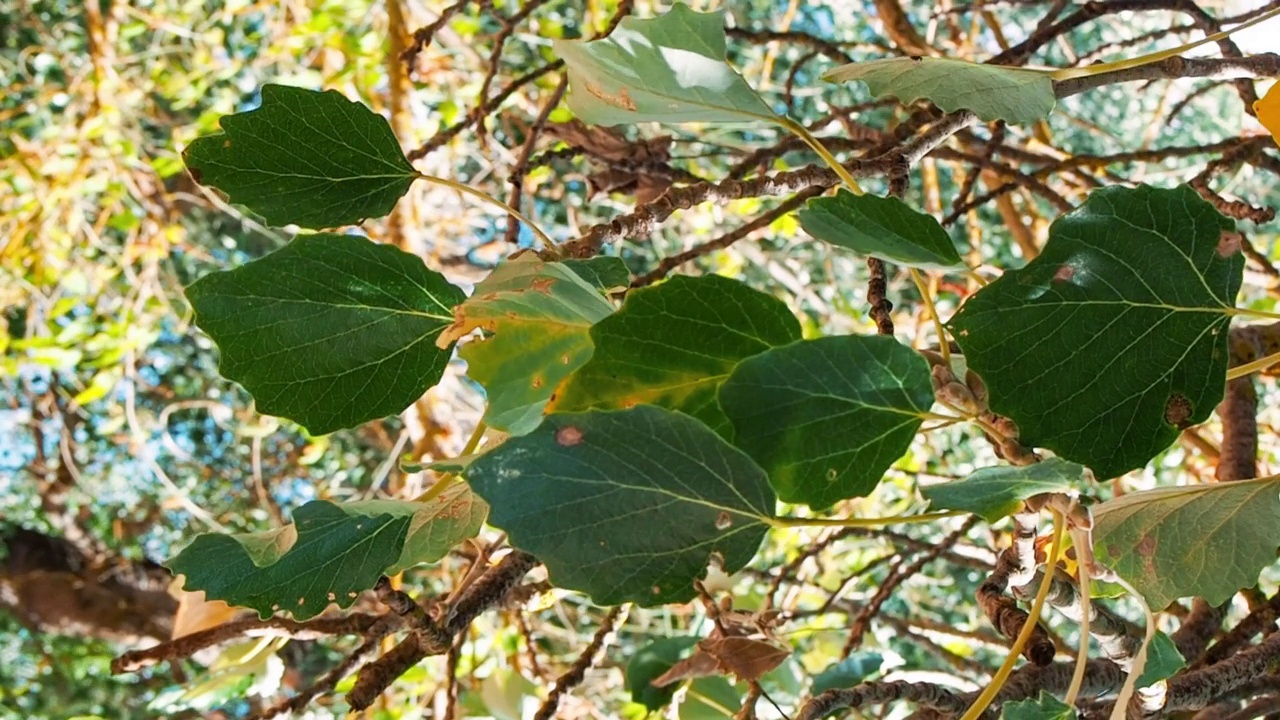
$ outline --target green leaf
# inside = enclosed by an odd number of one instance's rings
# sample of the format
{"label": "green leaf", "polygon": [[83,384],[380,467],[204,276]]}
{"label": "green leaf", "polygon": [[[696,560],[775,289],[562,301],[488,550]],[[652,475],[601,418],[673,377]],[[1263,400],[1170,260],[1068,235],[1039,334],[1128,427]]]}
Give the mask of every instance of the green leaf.
{"label": "green leaf", "polygon": [[256,609],[263,618],[277,611],[287,611],[301,621],[317,615],[333,602],[342,609],[351,605],[359,592],[373,587],[379,577],[424,562],[435,562],[463,539],[476,535],[485,517],[485,505],[462,483],[428,503],[382,500],[336,504],[325,501],[312,501],[295,510],[293,527],[270,532],[233,535],[202,534],[167,564],[172,572],[186,575],[186,590],[204,590],[210,599],[222,600],[231,605]]}
{"label": "green leaf", "polygon": [[607,38],[592,41],[554,40],[554,50],[566,63],[571,85],[567,104],[580,119],[591,124],[614,125],[651,121],[673,123],[696,122],[728,122],[763,119],[772,120],[776,114],[725,61],[724,10],[701,14],[678,2],[668,13],[654,19],[625,18]]}
{"label": "green leaf", "polygon": [[1168,679],[1188,665],[1170,636],[1163,632],[1158,631],[1147,648],[1147,654],[1143,672],[1137,681],[1136,687],[1141,688],[1148,687],[1160,681]]}
{"label": "green leaf", "polygon": [[554,586],[586,592],[601,606],[633,602],[648,606],[693,599],[693,581],[704,575],[711,553],[719,554],[724,572],[735,573],[752,559],[766,532],[777,501],[761,468],[694,418],[648,405],[628,410],[551,414],[529,435],[512,438],[472,462],[466,472],[472,488],[492,505],[490,523],[506,531],[513,545],[537,556],[546,566]]}
{"label": "green leaf", "polygon": [[1243,257],[1227,235],[1234,225],[1188,187],[1169,189],[1114,187],[1095,191],[1083,206],[1053,223],[1045,250],[1022,270],[1010,271],[969,298],[949,323],[970,367],[987,383],[992,411],[1016,421],[1023,444],[1053,449],[1059,456],[1088,466],[1103,480],[1139,467],[1170,445],[1184,428],[1205,420],[1223,396],[1228,357],[1228,314],[1242,281]]}
{"label": "green leaf", "polygon": [[659,638],[637,651],[627,665],[625,677],[625,688],[630,692],[632,701],[643,705],[650,711],[660,710],[669,703],[681,684],[675,683],[659,688],[652,685],[652,681],[662,675],[683,658],[687,651],[694,647],[699,639],[695,637]]}
{"label": "green leaf", "polygon": [[1076,716],[1075,710],[1060,699],[1042,690],[1037,699],[1004,703],[1001,717],[1005,720],[1073,720]]}
{"label": "green leaf", "polygon": [[568,268],[527,255],[499,265],[476,287],[474,295],[455,309],[455,321],[436,341],[443,347],[479,327],[492,334],[489,338],[464,344],[459,355],[468,362],[468,374],[486,388],[489,405],[484,419],[489,426],[520,435],[536,427],[549,398],[561,381],[591,357],[592,343],[588,332],[593,324],[613,312],[613,306],[592,286]]}
{"label": "green leaf", "polygon": [[871,652],[855,653],[849,657],[831,664],[814,678],[811,694],[816,695],[831,689],[852,688],[879,670],[883,662],[882,654]]}
{"label": "green leaf", "polygon": [[1031,123],[1047,117],[1057,101],[1050,74],[1039,71],[976,63],[946,58],[898,57],[849,64],[827,72],[822,78],[834,82],[863,81],[874,97],[894,96],[906,105],[920,99],[929,100],[946,112],[969,109],[985,121],[1004,120],[1014,123]]}
{"label": "green leaf", "polygon": [[268,83],[262,89],[262,104],[258,109],[221,118],[221,133],[195,139],[182,154],[196,182],[222,190],[231,202],[244,205],[273,225],[295,224],[309,228],[331,228],[387,215],[419,175],[405,157],[386,119],[335,91],[320,92]]}
{"label": "green leaf", "polygon": [[930,269],[946,269],[964,264],[949,236],[934,217],[913,209],[897,198],[876,196],[871,194],[857,195],[842,189],[835,196],[813,198],[797,213],[802,228],[816,239],[866,255],[912,267]]}
{"label": "green leaf", "polygon": [[589,361],[560,387],[551,408],[560,412],[594,408],[624,408],[642,404],[652,404],[690,414],[725,436],[730,426],[716,399],[716,391],[740,361],[774,347],[794,342],[802,337],[798,321],[782,301],[753,289],[738,281],[710,274],[702,277],[677,276],[664,283],[629,292],[620,310],[591,327],[590,334],[596,350]]}
{"label": "green leaf", "polygon": [[920,355],[890,337],[840,336],[800,342],[760,354],[741,362],[720,389],[719,401],[734,427],[734,444],[748,452],[767,472],[781,500],[823,508],[843,499],[870,494],[888,468],[906,451],[934,399],[928,365]]}
{"label": "green leaf", "polygon": [[401,412],[441,378],[451,353],[436,347],[434,340],[452,320],[452,307],[464,299],[463,293],[413,255],[354,235],[320,234],[300,237],[281,249],[234,270],[210,273],[186,289],[186,294],[195,311],[196,322],[221,348],[220,374],[244,386],[253,396],[260,412],[292,418],[315,436]]}
{"label": "green leaf", "polygon": [[724,720],[733,716],[742,703],[741,695],[727,679],[717,676],[696,678],[692,681],[685,697],[678,710],[678,720]]}
{"label": "green leaf", "polygon": [[963,479],[921,488],[921,493],[930,503],[931,510],[957,510],[974,513],[993,523],[1018,511],[1026,499],[1039,494],[1088,488],[1095,482],[1091,472],[1083,466],[1056,458],[1052,458],[1027,466],[999,466],[978,469]]}
{"label": "green leaf", "polygon": [[1161,610],[1180,597],[1200,596],[1212,605],[1220,605],[1241,588],[1255,584],[1261,570],[1274,562],[1280,541],[1280,499],[1274,479],[1182,487],[1170,487],[1123,495],[1095,506],[1093,536],[1096,558],[1131,584],[1147,601],[1152,610]]}
{"label": "green leaf", "polygon": [[569,269],[590,285],[603,292],[610,292],[626,288],[630,282],[630,273],[625,263],[620,257],[612,256],[597,256],[586,259],[566,259],[559,263]]}

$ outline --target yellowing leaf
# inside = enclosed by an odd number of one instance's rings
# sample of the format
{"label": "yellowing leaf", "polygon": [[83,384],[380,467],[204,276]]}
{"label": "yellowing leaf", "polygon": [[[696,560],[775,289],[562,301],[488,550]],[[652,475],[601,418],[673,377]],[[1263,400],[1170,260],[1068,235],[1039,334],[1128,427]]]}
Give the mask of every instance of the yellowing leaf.
{"label": "yellowing leaf", "polygon": [[1280,145],[1280,82],[1275,82],[1265,95],[1254,103],[1253,107],[1260,122],[1269,131],[1276,142]]}

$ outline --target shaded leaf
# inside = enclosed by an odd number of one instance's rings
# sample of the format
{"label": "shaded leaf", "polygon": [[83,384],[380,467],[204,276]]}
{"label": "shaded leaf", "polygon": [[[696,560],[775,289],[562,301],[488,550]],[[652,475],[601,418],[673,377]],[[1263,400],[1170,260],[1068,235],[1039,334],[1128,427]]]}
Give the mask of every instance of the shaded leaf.
{"label": "shaded leaf", "polygon": [[811,694],[816,695],[831,689],[852,688],[870,676],[878,672],[883,662],[883,658],[879,653],[866,652],[854,654],[830,665],[814,678]]}
{"label": "shaded leaf", "polygon": [[1063,458],[1086,465],[1104,480],[1139,467],[1170,445],[1184,428],[1205,420],[1223,396],[1228,357],[1226,309],[1232,307],[1242,279],[1243,259],[1230,233],[1233,225],[1189,187],[1163,189],[1141,186],[1137,188],[1111,187],[1094,192],[1082,207],[1054,222],[1043,253],[1021,270],[1010,271],[969,298],[949,323],[970,367],[986,382],[991,410],[1016,422],[1024,445],[1050,448]]}
{"label": "shaded leaf", "polygon": [[572,271],[588,284],[603,292],[610,292],[626,288],[630,282],[630,273],[622,258],[614,256],[598,256],[587,259],[566,259],[559,263]]}
{"label": "shaded leaf", "polygon": [[653,686],[657,688],[663,688],[684,680],[710,676],[716,674],[718,666],[718,660],[704,649],[700,641],[698,648],[692,655],[677,662],[661,675],[652,681]]}
{"label": "shaded leaf", "polygon": [[1002,466],[982,468],[959,480],[922,487],[921,492],[934,510],[957,510],[974,513],[993,523],[1018,511],[1026,499],[1039,494],[1087,488],[1095,482],[1091,472],[1083,466],[1056,458],[1050,458],[1041,462],[1025,466]]}
{"label": "shaded leaf", "polygon": [[257,109],[220,118],[221,133],[195,139],[182,154],[196,181],[225,192],[231,202],[244,205],[273,225],[295,224],[310,228],[326,228],[352,224],[387,215],[419,174],[406,159],[386,119],[335,91],[320,92],[269,83],[262,88],[262,105]]}
{"label": "shaded leaf", "polygon": [[528,255],[499,265],[476,288],[473,296],[455,308],[455,322],[436,339],[441,348],[479,327],[493,335],[465,344],[458,354],[468,362],[468,375],[485,386],[489,402],[484,421],[490,426],[516,434],[526,433],[539,423],[545,406],[558,384],[591,356],[592,344],[588,332],[592,324],[613,312],[613,306],[591,285],[569,268]]}
{"label": "shaded leaf", "polygon": [[554,51],[565,61],[570,79],[569,107],[580,119],[592,124],[613,125],[652,121],[673,123],[694,122],[726,122],[774,118],[774,112],[725,61],[724,12],[699,13],[678,2],[664,15],[646,20],[627,16],[607,38],[592,41],[554,40]]}
{"label": "shaded leaf", "polygon": [[674,686],[658,687],[652,684],[655,679],[661,676],[681,660],[683,654],[698,643],[697,637],[677,637],[675,638],[662,638],[654,641],[637,651],[627,665],[625,676],[625,687],[631,694],[632,701],[643,705],[650,711],[661,709],[669,703],[678,688]]}
{"label": "shaded leaf", "polygon": [[746,450],[769,474],[770,481],[781,500],[823,508],[843,499],[870,494],[888,468],[907,450],[926,412],[934,402],[929,368],[922,356],[888,336],[843,336],[804,341],[771,350],[741,362],[720,389],[719,400],[734,429],[734,444]]}
{"label": "shaded leaf", "polygon": [[1147,654],[1143,671],[1136,683],[1136,687],[1141,688],[1148,687],[1162,680],[1166,680],[1188,665],[1178,650],[1172,638],[1162,631],[1158,631],[1152,639],[1146,650]]}
{"label": "shaded leaf", "polygon": [[742,705],[741,695],[728,680],[722,677],[706,677],[694,680],[690,685],[684,700],[678,710],[678,720],[724,720],[731,717]]}
{"label": "shaded leaf", "polygon": [[[294,531],[235,535],[201,534],[166,565],[175,573],[186,575],[186,590],[204,590],[209,598],[257,610],[262,617],[284,610],[301,621],[319,614],[332,602],[342,609],[351,605],[359,592],[373,587],[379,577],[422,562],[435,562],[460,541],[476,534],[485,517],[484,504],[461,483],[429,503],[383,500],[336,504],[325,501],[311,501],[294,511]],[[279,537],[296,537],[293,543],[282,548]]]}
{"label": "shaded leaf", "polygon": [[1001,717],[1005,720],[1073,720],[1076,716],[1075,710],[1060,699],[1042,690],[1035,700],[1028,699],[1004,704]]}
{"label": "shaded leaf", "polygon": [[699,643],[699,648],[713,658],[721,672],[734,675],[741,681],[757,681],[766,673],[780,665],[791,653],[790,649],[766,640],[743,637],[711,637]]}
{"label": "shaded leaf", "polygon": [[553,585],[588,593],[598,604],[611,605],[632,601],[647,606],[686,601],[694,597],[693,581],[704,575],[711,552],[720,555],[725,572],[736,572],[752,559],[766,531],[777,501],[763,472],[745,455],[689,416],[650,406],[640,406],[629,410],[552,414],[530,434],[510,439],[472,462],[466,472],[473,489],[491,504],[490,523],[506,531],[513,545],[537,556],[546,566]]}
{"label": "shaded leaf", "polygon": [[1031,123],[1047,117],[1056,103],[1053,81],[1048,73],[1011,67],[982,64],[947,58],[923,57],[898,57],[848,64],[828,72],[822,77],[833,82],[863,81],[875,98],[894,96],[905,105],[924,98],[945,111],[970,110],[986,121],[1001,119],[1014,123]]}
{"label": "shaded leaf", "polygon": [[1198,486],[1162,488],[1120,496],[1094,507],[1094,551],[1099,562],[1115,571],[1141,593],[1153,610],[1163,609],[1180,597],[1197,596],[1216,606],[1228,600],[1237,590],[1255,583],[1261,570],[1275,561],[1280,539],[1280,497],[1274,480],[1232,482]]}
{"label": "shaded leaf", "polygon": [[220,374],[244,386],[253,395],[259,412],[293,419],[315,436],[401,412],[440,379],[449,359],[450,350],[437,348],[434,341],[452,319],[452,307],[463,299],[463,293],[413,255],[353,235],[319,234],[301,237],[269,255],[232,270],[208,274],[186,289],[186,294],[195,311],[195,323],[220,346]]}
{"label": "shaded leaf", "polygon": [[876,196],[871,194],[857,195],[842,189],[834,196],[813,198],[797,214],[802,228],[816,239],[862,254],[913,267],[929,269],[944,269],[957,267],[963,263],[949,235],[933,217],[912,208],[897,198]]}
{"label": "shaded leaf", "polygon": [[677,276],[662,284],[629,292],[620,310],[591,327],[590,335],[595,348],[592,358],[567,380],[558,391],[551,408],[560,412],[590,408],[623,408],[649,403],[690,414],[724,436],[730,426],[716,399],[716,391],[742,359],[801,338],[800,324],[783,302],[735,280],[711,275],[699,277]]}

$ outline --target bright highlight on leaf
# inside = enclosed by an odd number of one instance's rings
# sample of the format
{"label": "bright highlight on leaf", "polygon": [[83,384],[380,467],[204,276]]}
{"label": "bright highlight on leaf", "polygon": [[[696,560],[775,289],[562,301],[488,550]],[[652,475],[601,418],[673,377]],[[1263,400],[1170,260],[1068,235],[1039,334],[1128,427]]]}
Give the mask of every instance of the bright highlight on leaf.
{"label": "bright highlight on leaf", "polygon": [[1094,507],[1094,546],[1097,559],[1133,585],[1157,612],[1181,597],[1198,596],[1215,606],[1226,601],[1240,589],[1255,583],[1261,570],[1274,562],[1280,542],[1280,488],[1273,479],[1183,487],[1172,487],[1121,496]]}
{"label": "bright highlight on leaf", "polygon": [[1095,192],[1081,208],[1054,221],[1044,251],[1023,269],[1010,271],[969,298],[949,323],[970,367],[986,381],[992,411],[1016,421],[1024,445],[1053,449],[1061,457],[1090,467],[1100,479],[1112,478],[1141,466],[1170,445],[1184,428],[1205,420],[1223,396],[1228,357],[1228,314],[1241,284],[1244,260],[1232,233],[1234,225],[1187,186],[1166,190],[1143,186],[1135,188],[1111,187]]}
{"label": "bright highlight on leaf", "polygon": [[195,311],[195,323],[220,346],[220,374],[244,386],[253,395],[259,411],[300,422],[315,436],[401,412],[441,378],[451,351],[435,347],[435,340],[452,320],[452,307],[463,300],[463,293],[413,255],[354,235],[317,234],[298,238],[278,251],[233,270],[210,273],[187,288],[186,294]]}
{"label": "bright highlight on leaf", "polygon": [[982,468],[959,480],[922,487],[920,492],[934,510],[957,510],[975,513],[992,523],[1017,512],[1025,500],[1040,494],[1073,490],[1088,490],[1094,481],[1092,473],[1083,466],[1056,458],[1051,458],[1026,466],[1002,466]]}
{"label": "bright highlight on leaf", "polygon": [[273,225],[293,224],[318,229],[337,227],[387,215],[418,175],[403,153],[386,119],[335,91],[320,92],[269,83],[262,88],[262,106],[255,110],[221,117],[222,133],[198,138],[187,147],[182,156],[196,181],[224,192],[230,201],[247,207]]}
{"label": "bright highlight on leaf", "polygon": [[849,64],[825,73],[824,79],[834,82],[863,81],[875,98],[892,96],[907,104],[922,99],[931,101],[944,111],[970,110],[986,121],[1003,120],[1020,124],[1031,123],[1047,117],[1057,102],[1050,74],[1039,71],[975,63],[947,58],[923,57],[898,57]]}
{"label": "bright highlight on leaf", "polygon": [[697,122],[728,122],[758,119],[775,120],[775,113],[725,61],[724,10],[701,14],[678,2],[666,14],[652,19],[625,18],[607,38],[591,41],[559,40],[554,43],[555,52],[566,62],[571,85],[567,104],[584,122],[607,125],[652,121],[672,123]]}
{"label": "bright highlight on leaf", "polygon": [[359,592],[372,588],[380,576],[397,572],[417,564],[435,562],[461,541],[476,534],[484,520],[487,506],[464,485],[458,483],[428,503],[380,500],[336,504],[325,501],[311,501],[294,511],[294,525],[265,533],[200,535],[166,565],[176,574],[186,575],[186,590],[204,590],[209,598],[257,610],[262,618],[282,610],[301,620],[316,616],[332,602],[342,609],[351,606]]}
{"label": "bright highlight on leaf", "polygon": [[486,388],[489,406],[484,419],[489,426],[518,435],[530,431],[540,422],[545,405],[560,382],[592,356],[592,342],[588,332],[592,325],[613,312],[613,307],[598,290],[569,268],[528,255],[499,265],[476,288],[473,296],[455,308],[455,321],[437,339],[437,346],[444,348],[479,327],[492,335],[484,339],[473,340],[462,347],[459,355],[468,362],[468,374]]}
{"label": "bright highlight on leaf", "polygon": [[857,195],[842,189],[834,196],[811,199],[797,214],[804,230],[817,239],[870,256],[907,266],[925,269],[949,269],[961,266],[963,262],[945,229],[932,216],[915,210],[897,198],[876,196],[871,194]]}
{"label": "bright highlight on leaf", "polygon": [[1271,134],[1275,141],[1280,145],[1280,82],[1275,82],[1264,96],[1255,102],[1253,106],[1258,119]]}
{"label": "bright highlight on leaf", "polygon": [[781,500],[823,508],[843,499],[868,495],[877,485],[886,470],[907,450],[922,421],[921,415],[934,403],[928,363],[917,353],[889,337],[840,336],[800,342],[771,350],[741,362],[719,391],[720,403],[733,425],[734,444],[746,451],[769,473],[769,479]]}
{"label": "bright highlight on leaf", "polygon": [[693,581],[704,575],[712,553],[720,555],[724,572],[735,573],[751,560],[764,537],[777,500],[762,469],[694,418],[648,405],[628,410],[551,414],[530,434],[512,438],[472,462],[465,472],[472,489],[491,504],[490,523],[508,532],[511,544],[542,559],[555,586],[585,592],[601,605],[635,602],[647,607],[694,598]]}

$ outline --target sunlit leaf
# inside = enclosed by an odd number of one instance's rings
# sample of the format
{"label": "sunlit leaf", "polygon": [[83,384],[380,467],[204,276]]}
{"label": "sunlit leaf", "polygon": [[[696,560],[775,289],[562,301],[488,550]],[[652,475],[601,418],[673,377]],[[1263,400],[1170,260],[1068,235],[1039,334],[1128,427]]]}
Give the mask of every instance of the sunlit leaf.
{"label": "sunlit leaf", "polygon": [[871,194],[856,195],[846,190],[841,190],[834,196],[811,199],[797,214],[804,230],[817,239],[858,253],[917,268],[938,269],[955,268],[963,263],[949,235],[933,217],[915,210],[897,198],[876,196]]}
{"label": "sunlit leaf", "polygon": [[1274,82],[1264,96],[1255,102],[1253,106],[1258,119],[1270,133],[1275,141],[1280,145],[1280,82]]}
{"label": "sunlit leaf", "polygon": [[974,513],[993,523],[1018,511],[1025,500],[1038,494],[1088,488],[1094,480],[1091,472],[1083,466],[1056,458],[1051,458],[1026,466],[999,466],[978,469],[963,479],[921,487],[921,493],[934,510],[959,510]]}
{"label": "sunlit leaf", "polygon": [[559,263],[568,268],[590,285],[604,292],[609,292],[624,289],[628,286],[630,279],[630,274],[625,263],[620,257],[612,256],[598,256],[586,259],[566,259]]}

